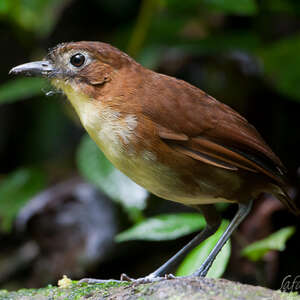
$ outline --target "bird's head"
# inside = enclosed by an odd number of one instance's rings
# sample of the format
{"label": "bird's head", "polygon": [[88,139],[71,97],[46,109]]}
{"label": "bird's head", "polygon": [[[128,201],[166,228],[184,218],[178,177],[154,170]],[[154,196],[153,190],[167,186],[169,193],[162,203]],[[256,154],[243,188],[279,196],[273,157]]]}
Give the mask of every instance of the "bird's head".
{"label": "bird's head", "polygon": [[58,45],[50,50],[44,60],[27,63],[17,66],[10,70],[10,74],[21,74],[26,76],[45,77],[50,79],[53,85],[67,93],[72,89],[92,97],[99,87],[101,87],[112,80],[117,77],[118,71],[125,66],[131,65],[134,61],[126,54],[108,44],[97,42],[87,42],[83,41],[81,42],[62,43]]}
{"label": "bird's head", "polygon": [[[64,43],[50,49],[44,60],[27,63],[15,67],[9,72],[14,75],[19,74],[27,76],[36,76],[50,79],[51,83],[58,89],[63,91],[73,106],[85,128],[98,144],[104,147],[112,142],[110,141],[126,140],[136,126],[136,122],[139,104],[137,104],[133,95],[142,77],[143,72],[143,68],[131,58],[128,55],[108,44],[97,42],[78,42]],[[115,135],[112,134],[114,129]]]}

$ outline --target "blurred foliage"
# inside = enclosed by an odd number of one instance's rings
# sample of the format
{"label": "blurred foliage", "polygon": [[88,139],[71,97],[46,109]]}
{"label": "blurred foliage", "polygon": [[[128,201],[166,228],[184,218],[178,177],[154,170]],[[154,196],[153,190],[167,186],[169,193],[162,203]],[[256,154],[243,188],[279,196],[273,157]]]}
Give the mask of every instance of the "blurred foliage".
{"label": "blurred foliage", "polygon": [[268,251],[273,250],[283,251],[285,248],[287,240],[295,233],[295,228],[293,227],[287,227],[281,229],[274,233],[270,235],[266,238],[255,242],[249,245],[245,248],[242,251],[242,255],[247,257],[248,258],[253,261],[257,261],[263,258],[263,257]]}
{"label": "blurred foliage", "polygon": [[160,0],[161,4],[175,11],[180,12],[187,12],[189,13],[197,11],[201,8],[205,10],[210,10],[216,12],[243,15],[251,15],[257,12],[257,8],[255,0],[242,0],[238,2],[234,0],[221,0],[223,1],[217,0],[189,0],[185,1],[175,0]]}
{"label": "blurred foliage", "polygon": [[266,0],[262,3],[261,3],[263,8],[269,11],[274,12],[286,13],[299,14],[300,12],[300,5],[299,1],[295,0]]}
{"label": "blurred foliage", "polygon": [[183,213],[179,214],[170,214],[157,216],[149,218],[137,224],[123,232],[119,233],[116,237],[116,241],[120,242],[132,240],[144,240],[155,241],[168,240],[175,239],[194,232],[204,228],[205,226],[205,221],[204,217],[198,214],[188,213]]}
{"label": "blurred foliage", "polygon": [[[219,239],[226,229],[229,223],[228,221],[224,220],[216,233],[212,236],[203,242],[189,253],[188,254],[179,267],[176,273],[177,276],[186,276],[190,275],[198,269],[201,268],[200,267],[216,244]],[[210,269],[206,277],[213,278],[218,278],[222,276],[225,271],[227,265],[229,261],[231,250],[231,244],[229,239],[220,252],[217,256]]]}
{"label": "blurred foliage", "polygon": [[132,218],[137,221],[140,220],[140,215],[138,214],[138,210],[144,210],[146,203],[146,199],[148,195],[147,191],[135,183],[125,175],[118,170],[110,163],[96,145],[87,134],[82,139],[81,143],[78,149],[77,158],[78,168],[82,175],[89,181],[94,184],[107,194],[112,199],[119,202],[129,213]]}
{"label": "blurred foliage", "polygon": [[[138,240],[159,241],[176,239],[204,228],[206,223],[204,217],[198,214],[190,213],[182,213],[180,214],[176,214],[162,215],[150,218],[117,235],[116,238],[117,243],[131,240]],[[181,264],[176,273],[177,276],[185,276],[190,275],[199,268],[224,232],[229,223],[230,222],[224,220],[216,233],[202,243],[188,254]],[[225,270],[229,260],[231,251],[230,242],[229,240],[218,255],[210,270],[209,269],[208,277],[213,278],[217,278],[221,277]]]}
{"label": "blurred foliage", "polygon": [[7,231],[11,229],[12,223],[18,212],[26,203],[29,200],[46,186],[45,176],[43,172],[37,169],[27,169],[23,168],[15,171],[0,182],[0,210],[1,230]]}
{"label": "blurred foliage", "polygon": [[145,39],[151,23],[151,20],[154,14],[159,6],[159,1],[157,0],[146,0],[142,2],[142,3],[140,11],[137,22],[128,45],[128,54],[135,58],[138,53],[139,53],[141,49],[140,49]]}
{"label": "blurred foliage", "polygon": [[258,52],[264,63],[264,68],[267,78],[278,92],[282,93],[295,100],[300,101],[300,88],[299,83],[300,73],[300,69],[294,67],[300,65],[300,34],[292,37],[283,39],[272,44],[264,48]]}
{"label": "blurred foliage", "polygon": [[39,0],[1,0],[0,5],[0,17],[5,18],[24,29],[24,30],[31,31],[41,36],[45,36],[50,33],[57,20],[60,15],[61,11],[69,0],[47,0],[43,1]]}
{"label": "blurred foliage", "polygon": [[221,1],[217,0],[204,0],[203,3],[209,8],[219,11],[219,12],[236,14],[241,15],[252,15],[256,13],[258,11],[256,3],[254,0],[242,0],[238,1],[232,0]]}
{"label": "blurred foliage", "polygon": [[20,78],[11,80],[5,83],[0,86],[0,104],[9,103],[33,97],[39,95],[43,92],[43,85],[44,87],[48,86],[46,80],[39,78]]}

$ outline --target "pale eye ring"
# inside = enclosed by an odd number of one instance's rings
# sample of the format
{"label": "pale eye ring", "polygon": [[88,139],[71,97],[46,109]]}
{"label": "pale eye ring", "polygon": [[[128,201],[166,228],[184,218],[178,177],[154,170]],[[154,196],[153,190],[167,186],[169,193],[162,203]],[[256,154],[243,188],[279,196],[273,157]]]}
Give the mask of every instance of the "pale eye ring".
{"label": "pale eye ring", "polygon": [[85,61],[85,57],[84,55],[80,53],[77,53],[73,55],[70,58],[70,63],[74,66],[78,68],[82,66],[83,65]]}

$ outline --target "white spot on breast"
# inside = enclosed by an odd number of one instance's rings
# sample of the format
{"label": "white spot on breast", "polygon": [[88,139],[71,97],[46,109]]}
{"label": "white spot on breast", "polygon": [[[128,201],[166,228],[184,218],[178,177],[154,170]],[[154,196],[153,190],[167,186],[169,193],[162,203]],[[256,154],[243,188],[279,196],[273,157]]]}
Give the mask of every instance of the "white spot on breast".
{"label": "white spot on breast", "polygon": [[99,121],[99,113],[93,106],[93,105],[88,102],[85,103],[85,104],[81,106],[81,111],[79,114],[79,116],[84,127],[87,128],[91,128],[91,129],[96,127],[97,121]]}
{"label": "white spot on breast", "polygon": [[117,133],[122,140],[125,144],[129,144],[133,135],[134,135],[134,131],[137,126],[137,117],[134,115],[127,115],[124,119],[124,121],[122,125],[118,128]]}
{"label": "white spot on breast", "polygon": [[134,115],[129,115],[125,117],[125,122],[127,125],[129,130],[132,131],[137,127],[137,117]]}
{"label": "white spot on breast", "polygon": [[142,155],[143,159],[144,159],[148,161],[156,161],[156,159],[157,159],[155,154],[152,152],[145,150]]}

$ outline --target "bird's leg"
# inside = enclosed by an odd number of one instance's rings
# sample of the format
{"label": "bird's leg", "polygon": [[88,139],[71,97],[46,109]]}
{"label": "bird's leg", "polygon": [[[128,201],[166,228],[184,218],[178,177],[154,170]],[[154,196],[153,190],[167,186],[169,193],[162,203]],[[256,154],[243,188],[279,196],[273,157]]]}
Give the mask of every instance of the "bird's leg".
{"label": "bird's leg", "polygon": [[208,271],[211,266],[217,255],[230,237],[233,232],[239,225],[244,219],[247,216],[251,209],[253,201],[248,202],[250,203],[244,204],[240,203],[236,214],[217,243],[204,262],[198,270],[193,273],[194,276],[198,276],[205,277]]}
{"label": "bird's leg", "polygon": [[221,219],[217,211],[213,205],[203,205],[199,206],[194,206],[196,209],[200,209],[205,217],[206,223],[206,227],[197,235],[185,246],[159,268],[145,277],[140,278],[136,279],[131,278],[125,274],[121,274],[121,281],[113,280],[101,280],[89,278],[83,279],[79,282],[96,283],[102,283],[112,281],[116,282],[127,281],[131,281],[137,283],[148,283],[161,280],[174,278],[175,276],[171,274],[166,274],[170,269],[176,267],[181,261],[189,251],[190,251],[216,232],[219,227],[221,223]]}
{"label": "bird's leg", "polygon": [[166,274],[170,269],[176,267],[181,261],[187,253],[197,246],[203,241],[215,233],[219,227],[221,222],[221,218],[213,205],[201,205],[201,207],[195,207],[202,211],[206,221],[206,227],[195,237],[185,246],[172,257],[169,260],[156,270],[147,276],[142,278],[136,279],[129,278],[126,274],[122,274],[121,280],[135,281],[143,283],[151,282],[166,279],[171,279],[175,277],[175,276],[171,274]]}
{"label": "bird's leg", "polygon": [[[206,227],[184,247],[159,268],[147,276],[139,279],[133,279],[124,274],[121,277],[121,281],[113,280],[114,282],[131,281],[138,283],[147,283],[167,279],[174,278],[174,276],[170,274],[166,275],[167,271],[176,266],[183,258],[187,253],[198,245],[203,241],[216,232],[220,224],[221,220],[213,205],[203,205],[201,208],[207,223]],[[250,212],[253,200],[246,204],[239,204],[238,211],[213,249],[199,269],[192,274],[195,276],[206,276],[207,273],[217,255],[225,244],[233,232]],[[108,281],[93,279],[84,279],[83,282],[94,283],[102,283]]]}

